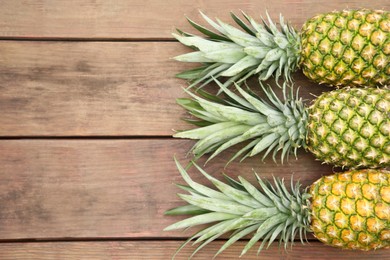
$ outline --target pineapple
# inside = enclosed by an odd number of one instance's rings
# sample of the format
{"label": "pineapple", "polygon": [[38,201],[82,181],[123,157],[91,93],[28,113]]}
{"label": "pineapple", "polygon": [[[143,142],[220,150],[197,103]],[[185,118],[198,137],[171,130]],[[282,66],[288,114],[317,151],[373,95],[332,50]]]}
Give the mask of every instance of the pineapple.
{"label": "pineapple", "polygon": [[256,74],[260,80],[265,80],[273,75],[277,81],[281,75],[286,81],[291,81],[291,73],[300,68],[308,78],[318,83],[322,83],[333,86],[367,86],[371,87],[390,84],[390,13],[385,11],[360,9],[362,10],[352,10],[336,11],[318,15],[310,19],[304,24],[300,33],[284,22],[284,18],[280,15],[280,31],[267,14],[268,22],[262,19],[263,25],[257,22],[251,17],[243,13],[247,23],[232,13],[233,20],[240,26],[242,30],[236,28],[219,20],[215,22],[201,12],[203,17],[218,33],[212,31],[188,19],[191,25],[207,37],[207,38],[179,31],[172,35],[184,45],[194,47],[196,51],[175,57],[176,60],[186,62],[202,62],[203,66],[180,73],[176,76],[192,81],[191,87],[200,83],[206,84],[214,78],[223,77],[230,77],[226,85],[244,80],[249,77]]}
{"label": "pineapple", "polygon": [[288,191],[282,179],[274,178],[274,185],[263,180],[256,174],[260,190],[241,177],[236,181],[228,177],[229,185],[222,182],[209,175],[195,164],[196,168],[219,190],[209,188],[193,181],[183,167],[176,161],[177,167],[188,186],[179,185],[179,187],[189,192],[189,195],[179,193],[179,197],[189,204],[167,211],[165,215],[195,215],[169,226],[164,230],[172,230],[186,228],[204,224],[212,224],[188,239],[182,247],[193,240],[199,245],[194,254],[203,247],[223,234],[232,232],[229,238],[216,254],[217,255],[238,240],[249,234],[254,234],[241,252],[243,256],[257,241],[262,240],[258,251],[259,253],[266,244],[270,245],[279,235],[279,243],[287,247],[299,233],[300,240],[303,244],[308,232],[313,232],[314,236],[327,245],[347,249],[371,250],[390,247],[390,172],[382,169],[374,169],[354,170],[323,177],[311,185],[310,189],[301,190],[300,184],[291,182],[291,191]]}
{"label": "pineapple", "polygon": [[176,133],[173,137],[195,139],[199,140],[192,150],[196,158],[208,153],[213,152],[209,159],[213,158],[228,148],[242,142],[251,141],[233,156],[229,162],[239,157],[245,158],[249,156],[253,156],[265,151],[263,159],[272,151],[274,160],[277,153],[281,151],[281,163],[293,150],[296,157],[297,149],[301,147],[312,152],[320,161],[338,166],[352,168],[368,168],[386,167],[390,165],[390,92],[388,88],[343,88],[324,93],[318,97],[310,107],[305,107],[302,99],[284,84],[283,87],[284,101],[278,98],[271,88],[262,87],[267,97],[268,102],[249,90],[245,91],[236,84],[235,86],[240,95],[235,93],[222,84],[216,81],[227,97],[223,99],[200,90],[197,95],[187,91],[194,99],[185,98],[177,99],[178,103],[200,120],[188,120],[199,127],[194,129]]}

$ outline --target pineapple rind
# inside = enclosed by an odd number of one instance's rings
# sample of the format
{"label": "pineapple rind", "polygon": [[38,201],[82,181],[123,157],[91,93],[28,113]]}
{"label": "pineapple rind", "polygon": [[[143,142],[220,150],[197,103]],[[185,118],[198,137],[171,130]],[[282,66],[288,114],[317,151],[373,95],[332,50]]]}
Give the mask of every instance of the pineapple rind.
{"label": "pineapple rind", "polygon": [[371,10],[362,9],[358,10],[352,10],[336,11],[329,13],[320,14],[306,21],[301,30],[301,51],[300,66],[307,77],[316,82],[334,86],[368,86],[373,87],[390,84],[390,13],[382,10]]}
{"label": "pineapple rind", "polygon": [[346,249],[353,249],[368,250],[390,247],[390,173],[385,170],[365,169],[363,170],[352,170],[348,172],[336,174],[331,176],[333,178],[325,177],[320,179],[311,186],[310,193],[312,197],[311,210],[312,217],[311,228],[317,238],[323,242],[332,246],[339,247]]}
{"label": "pineapple rind", "polygon": [[317,158],[327,163],[350,168],[367,167],[373,168],[390,166],[390,90],[386,88],[379,89],[375,88],[344,88],[322,94],[313,104],[309,110],[309,117],[307,142],[309,150],[314,153]]}

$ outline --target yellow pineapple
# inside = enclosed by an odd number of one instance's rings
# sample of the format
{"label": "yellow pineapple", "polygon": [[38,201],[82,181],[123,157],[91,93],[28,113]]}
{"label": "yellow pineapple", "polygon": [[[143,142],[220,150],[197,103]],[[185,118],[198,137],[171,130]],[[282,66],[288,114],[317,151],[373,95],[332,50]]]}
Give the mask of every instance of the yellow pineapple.
{"label": "yellow pineapple", "polygon": [[281,76],[286,80],[291,80],[291,73],[300,68],[307,77],[316,82],[336,86],[378,86],[390,85],[390,15],[388,11],[360,9],[337,11],[320,14],[306,21],[302,27],[300,33],[284,22],[283,18],[280,14],[280,31],[267,14],[268,21],[262,19],[262,24],[257,22],[251,17],[243,13],[244,19],[232,14],[234,20],[241,29],[234,27],[219,20],[215,22],[201,12],[203,17],[214,30],[210,30],[189,19],[190,24],[207,37],[203,37],[178,30],[178,34],[172,35],[184,45],[193,47],[195,51],[175,57],[177,61],[203,63],[200,67],[180,73],[176,76],[192,81],[191,87],[198,84],[206,84],[214,78],[223,77],[229,77],[227,85],[233,82],[241,81],[253,75],[257,75],[260,80],[265,80],[274,75],[277,80]]}
{"label": "yellow pineapple", "polygon": [[310,192],[313,203],[311,204],[312,220],[315,224],[313,231],[315,236],[322,241],[334,246],[345,248],[350,248],[366,250],[379,248],[385,245],[384,241],[389,245],[390,240],[383,240],[379,241],[375,238],[383,232],[389,231],[390,227],[390,204],[385,201],[390,199],[390,192],[386,191],[390,188],[390,183],[389,173],[384,170],[378,170],[366,169],[368,170],[352,171],[333,175],[329,177],[324,177],[315,182],[311,187]]}
{"label": "yellow pineapple", "polygon": [[306,232],[313,232],[314,236],[322,242],[331,246],[348,249],[370,250],[390,247],[390,172],[382,169],[374,169],[354,170],[323,177],[315,182],[308,188],[302,190],[299,183],[291,184],[291,191],[287,190],[282,179],[274,178],[274,185],[263,180],[256,174],[257,180],[261,188],[257,188],[240,176],[238,182],[228,177],[229,185],[218,180],[208,174],[194,163],[195,167],[218,189],[212,189],[193,181],[183,167],[176,161],[177,167],[188,186],[178,185],[183,189],[190,192],[189,196],[183,193],[178,196],[189,204],[167,211],[166,215],[194,215],[164,229],[171,230],[191,227],[204,224],[213,223],[190,238],[184,245],[195,239],[199,247],[195,250],[194,254],[204,246],[223,234],[233,231],[230,238],[220,249],[217,255],[238,240],[250,234],[254,234],[242,251],[243,256],[257,241],[262,240],[258,252],[267,244],[272,243],[278,235],[285,248],[292,242],[298,233],[302,243],[306,236]]}

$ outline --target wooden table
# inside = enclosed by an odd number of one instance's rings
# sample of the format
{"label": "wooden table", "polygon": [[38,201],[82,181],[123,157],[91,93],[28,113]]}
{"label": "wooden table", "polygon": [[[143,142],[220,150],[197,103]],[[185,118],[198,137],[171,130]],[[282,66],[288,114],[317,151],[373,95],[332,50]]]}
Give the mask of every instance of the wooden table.
{"label": "wooden table", "polygon": [[[182,181],[173,161],[174,154],[184,164],[190,159],[184,155],[195,142],[170,138],[174,129],[189,129],[189,125],[179,120],[187,114],[175,102],[175,98],[187,96],[181,90],[187,83],[175,78],[174,74],[190,66],[169,59],[189,50],[173,40],[171,34],[176,26],[185,30],[192,31],[184,18],[184,14],[202,23],[197,9],[231,22],[229,11],[244,10],[257,18],[267,10],[274,19],[281,12],[298,29],[307,18],[324,11],[362,6],[390,10],[390,1],[345,1],[341,5],[334,1],[235,1],[137,0],[27,1],[1,0],[0,5],[0,212],[0,259],[169,259],[177,248],[193,231],[179,232],[162,232],[163,228],[182,218],[162,216],[165,210],[182,204],[175,194],[180,191],[172,183]],[[285,165],[275,165],[271,159],[261,163],[258,157],[230,165],[224,171],[234,178],[239,174],[253,180],[251,169],[268,178],[275,175],[289,179],[292,173],[306,185],[333,170],[331,166],[322,165],[309,154],[301,151],[299,160],[291,159]],[[389,251],[379,251],[367,253],[346,251],[330,248],[312,239],[309,245],[296,244],[293,250],[279,251],[276,245],[261,253],[260,259],[347,259],[390,258]],[[309,91],[317,94],[330,89],[308,82],[300,73],[296,73],[297,84],[302,86],[302,95],[311,99]],[[226,156],[232,155],[233,149],[207,165],[205,169],[220,179]],[[223,241],[216,241],[196,255],[196,259],[210,259]],[[239,242],[220,255],[219,259],[237,259],[244,242]],[[185,247],[177,259],[187,258],[194,248]],[[257,259],[255,248],[242,259]],[[190,171],[194,179],[204,181],[195,171]]]}

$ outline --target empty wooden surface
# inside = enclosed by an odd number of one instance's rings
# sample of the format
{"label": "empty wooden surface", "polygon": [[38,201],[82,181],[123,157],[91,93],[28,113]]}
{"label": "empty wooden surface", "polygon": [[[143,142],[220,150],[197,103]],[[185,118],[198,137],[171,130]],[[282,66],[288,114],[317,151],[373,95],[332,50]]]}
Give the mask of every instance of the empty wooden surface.
{"label": "empty wooden surface", "polygon": [[[115,241],[93,242],[78,242],[24,243],[20,244],[12,243],[4,243],[0,244],[0,258],[5,260],[38,258],[43,260],[50,259],[94,259],[98,260],[103,259],[138,259],[142,260],[161,259],[170,259],[177,249],[184,241],[170,241],[172,240],[158,241],[150,240],[148,241]],[[281,250],[274,244],[267,250],[262,251],[258,257],[256,248],[251,249],[245,256],[240,258],[250,260],[259,259],[263,260],[286,259],[301,259],[305,260],[322,259],[352,260],[355,259],[365,260],[370,259],[388,259],[388,255],[384,254],[381,250],[371,252],[351,251],[337,249],[329,247],[319,243],[313,243],[302,245],[298,242],[294,246],[293,250],[288,249],[287,251]],[[222,245],[224,241],[217,241],[207,246],[192,258],[193,260],[212,259],[217,251]],[[245,240],[230,247],[214,259],[225,260],[230,260],[237,259],[245,245]],[[193,247],[187,246],[179,253],[175,259],[180,260],[187,259],[193,253]]]}
{"label": "empty wooden surface", "polygon": [[[194,230],[182,232],[163,232],[163,228],[182,217],[164,217],[163,211],[182,204],[176,195],[180,190],[172,183],[183,183],[172,160],[175,155],[183,165],[191,159],[185,155],[195,142],[170,138],[174,130],[192,127],[179,120],[187,114],[175,103],[175,98],[186,96],[182,89],[187,82],[174,78],[174,74],[190,66],[169,59],[188,50],[172,39],[171,32],[177,27],[191,31],[184,16],[201,21],[197,10],[202,9],[211,16],[230,21],[229,12],[243,10],[258,17],[268,11],[273,18],[281,12],[298,29],[307,18],[317,13],[337,9],[363,7],[389,10],[389,1],[247,1],[189,1],[181,0],[159,1],[118,0],[48,1],[21,1],[1,0],[0,6],[0,259],[169,259],[177,248]],[[314,160],[311,154],[301,151],[298,160],[292,158],[284,165],[276,164],[270,159],[262,163],[257,156],[240,163],[234,162],[224,170],[224,158],[232,155],[235,150],[230,150],[218,158],[208,163],[204,168],[220,179],[222,171],[233,177],[241,175],[253,181],[252,169],[268,179],[274,175],[290,179],[292,175],[306,185],[336,169]],[[260,259],[389,259],[389,252],[381,250],[368,253],[345,251],[326,247],[311,238],[310,245],[296,245],[292,251],[279,251],[276,245],[261,253]],[[304,97],[311,100],[311,93],[317,94],[330,89],[311,83],[298,72],[295,77]],[[195,259],[210,259],[224,241],[216,241],[200,252]],[[219,259],[237,259],[245,242],[240,242],[227,250]],[[186,259],[193,249],[187,246],[177,258]],[[207,184],[195,170],[190,169],[193,178]],[[255,249],[242,259],[257,259]]]}
{"label": "empty wooden surface", "polygon": [[2,70],[0,76],[0,109],[3,115],[0,119],[0,135],[11,136],[122,136],[171,135],[173,130],[187,126],[180,120],[180,115],[185,115],[184,111],[175,104],[175,98],[183,95],[185,83],[172,76],[182,67],[170,58],[186,50],[178,47],[176,43],[164,42],[90,42],[0,41],[0,66]]}
{"label": "empty wooden surface", "polygon": [[265,14],[266,9],[272,17],[278,17],[280,12],[295,26],[299,28],[305,20],[318,13],[347,8],[365,8],[388,9],[389,5],[387,0],[373,1],[317,1],[311,0],[303,1],[285,0],[275,1],[253,0],[218,0],[208,1],[196,0],[192,1],[184,0],[169,0],[165,1],[153,0],[72,0],[64,1],[58,0],[48,1],[44,0],[26,1],[2,0],[0,12],[0,36],[6,38],[71,38],[88,39],[92,38],[105,39],[172,39],[171,34],[175,27],[186,29],[190,28],[184,17],[186,15],[194,19],[200,20],[199,10],[203,10],[212,17],[217,16],[222,19],[226,20],[230,19],[229,12],[233,11],[237,13],[241,10],[258,17]]}

